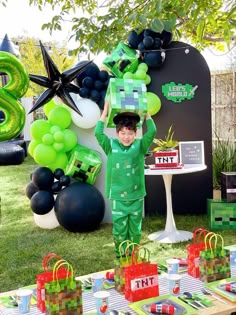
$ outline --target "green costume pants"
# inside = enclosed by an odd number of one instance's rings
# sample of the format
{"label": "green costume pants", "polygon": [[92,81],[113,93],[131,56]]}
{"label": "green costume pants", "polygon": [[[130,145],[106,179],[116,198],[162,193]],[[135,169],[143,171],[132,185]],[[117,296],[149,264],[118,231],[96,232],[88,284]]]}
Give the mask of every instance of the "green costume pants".
{"label": "green costume pants", "polygon": [[143,212],[143,203],[144,199],[142,198],[140,199],[128,201],[112,200],[111,201],[113,228],[112,232],[113,236],[115,245],[115,254],[118,258],[121,255],[119,251],[119,245],[125,240],[129,240],[139,244],[141,239],[142,220]]}

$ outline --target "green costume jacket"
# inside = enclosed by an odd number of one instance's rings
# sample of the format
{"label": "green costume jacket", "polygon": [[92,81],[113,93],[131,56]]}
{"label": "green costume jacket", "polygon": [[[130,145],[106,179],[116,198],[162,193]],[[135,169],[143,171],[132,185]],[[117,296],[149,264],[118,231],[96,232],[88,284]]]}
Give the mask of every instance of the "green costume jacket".
{"label": "green costume jacket", "polygon": [[106,183],[105,194],[107,198],[114,200],[134,200],[146,196],[144,172],[144,157],[153,141],[156,133],[156,127],[152,119],[146,119],[147,131],[142,138],[137,138],[131,146],[123,146],[118,139],[109,138],[104,132],[104,122],[100,121],[97,122],[95,130],[95,137],[107,156],[106,173]]}

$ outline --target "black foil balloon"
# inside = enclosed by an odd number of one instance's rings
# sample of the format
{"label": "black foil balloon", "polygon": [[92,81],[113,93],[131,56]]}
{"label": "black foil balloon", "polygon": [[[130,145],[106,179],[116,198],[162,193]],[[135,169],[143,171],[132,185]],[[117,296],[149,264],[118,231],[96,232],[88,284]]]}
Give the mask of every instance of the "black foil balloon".
{"label": "black foil balloon", "polygon": [[76,77],[80,73],[92,62],[88,61],[80,65],[78,65],[73,68],[66,71],[62,73],[60,73],[57,67],[49,55],[47,51],[43,45],[40,40],[40,45],[43,58],[44,64],[48,77],[40,75],[36,75],[30,74],[29,77],[31,81],[42,86],[48,89],[42,93],[32,108],[29,112],[30,113],[34,111],[44,105],[52,99],[56,95],[67,105],[72,109],[82,116],[70,94],[71,93],[79,93],[79,87],[71,83]]}
{"label": "black foil balloon", "polygon": [[36,168],[32,175],[32,182],[41,190],[50,190],[51,186],[54,181],[54,175],[52,171],[49,168],[45,167],[40,167]]}
{"label": "black foil balloon", "polygon": [[48,191],[40,190],[33,195],[30,201],[30,205],[33,212],[40,215],[47,214],[54,206],[55,201],[52,193]]}

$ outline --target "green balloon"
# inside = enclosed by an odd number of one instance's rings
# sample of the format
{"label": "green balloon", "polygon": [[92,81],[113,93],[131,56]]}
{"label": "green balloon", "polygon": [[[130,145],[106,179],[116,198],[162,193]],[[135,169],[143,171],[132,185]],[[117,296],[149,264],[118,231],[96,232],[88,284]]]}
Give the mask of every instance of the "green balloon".
{"label": "green balloon", "polygon": [[49,122],[53,125],[57,125],[61,127],[63,129],[68,128],[71,123],[71,115],[69,111],[63,107],[59,106],[57,106],[50,111],[48,117]]}
{"label": "green balloon", "polygon": [[30,153],[31,157],[34,157],[34,151],[38,144],[39,146],[40,142],[37,140],[34,140],[30,141],[30,142],[28,146],[28,150],[27,148],[29,155]]}
{"label": "green balloon", "polygon": [[150,92],[147,92],[147,106],[149,114],[152,116],[158,113],[161,107],[161,101],[159,97],[154,93]]}
{"label": "green balloon", "polygon": [[55,142],[53,145],[53,149],[54,147],[55,151],[59,152],[63,150],[64,150],[65,146],[64,143],[60,142]]}
{"label": "green balloon", "polygon": [[50,111],[57,106],[57,104],[54,99],[51,99],[50,101],[43,106],[43,110],[46,116],[47,118],[48,116]]}
{"label": "green balloon", "polygon": [[49,122],[45,120],[41,119],[39,120],[37,120],[32,123],[30,129],[30,133],[33,139],[42,141],[42,139],[45,134],[50,133],[50,130],[51,126]]}
{"label": "green balloon", "polygon": [[56,131],[53,135],[54,140],[57,142],[63,142],[64,140],[64,135],[63,131]]}
{"label": "green balloon", "polygon": [[45,134],[42,138],[42,142],[47,145],[49,145],[53,144],[54,141],[53,136],[51,133],[49,133]]}
{"label": "green balloon", "polygon": [[123,75],[123,79],[134,79],[134,74],[131,72],[127,72]]}
{"label": "green balloon", "polygon": [[64,131],[63,129],[64,137],[64,144],[65,146],[64,151],[67,152],[73,149],[76,145],[78,141],[77,139],[77,135],[73,131],[69,129],[65,129]]}
{"label": "green balloon", "polygon": [[135,78],[139,80],[145,80],[146,76],[146,72],[142,70],[137,70],[135,73]]}
{"label": "green balloon", "polygon": [[48,166],[47,165],[52,163],[55,161],[56,157],[56,152],[52,146],[43,144],[40,144],[35,148],[34,153],[34,161],[40,165]]}
{"label": "green balloon", "polygon": [[58,131],[61,131],[61,128],[58,126],[57,125],[53,125],[50,129],[51,134],[53,134]]}
{"label": "green balloon", "polygon": [[53,163],[47,165],[47,167],[51,169],[53,171],[54,171],[58,168],[60,168],[64,170],[65,171],[67,163],[68,163],[68,159],[67,154],[63,152],[59,152],[58,154],[57,152],[56,158]]}
{"label": "green balloon", "polygon": [[147,73],[145,79],[146,80],[144,80],[146,85],[149,85],[151,82],[151,78]]}
{"label": "green balloon", "polygon": [[141,70],[147,72],[148,70],[148,65],[145,63],[140,63],[138,66],[138,70]]}

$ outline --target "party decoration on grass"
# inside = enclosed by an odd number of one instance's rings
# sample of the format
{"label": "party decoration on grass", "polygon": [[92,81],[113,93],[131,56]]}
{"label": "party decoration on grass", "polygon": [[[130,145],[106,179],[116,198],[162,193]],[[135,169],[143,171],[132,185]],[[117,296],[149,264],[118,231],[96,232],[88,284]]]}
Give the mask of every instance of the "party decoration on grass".
{"label": "party decoration on grass", "polygon": [[71,117],[74,124],[80,128],[85,129],[89,129],[94,127],[99,119],[101,114],[98,105],[93,101],[89,99],[84,98],[80,98],[75,94],[71,94],[73,99],[81,113],[82,113],[82,116],[73,111],[71,113]]}
{"label": "party decoration on grass", "polygon": [[127,45],[121,42],[120,42],[113,52],[112,51],[111,55],[104,60],[103,63],[111,72],[112,74],[118,78],[122,78],[125,72],[133,72],[137,69],[139,61],[138,60],[138,56],[136,55],[136,51],[132,49]]}
{"label": "party decoration on grass", "polygon": [[100,153],[94,150],[80,144],[77,144],[75,148],[71,152],[69,161],[67,165],[65,173],[73,178],[78,181],[87,183],[93,185],[95,182],[99,174],[102,167],[102,159]]}
{"label": "party decoration on grass", "polygon": [[147,112],[147,102],[146,87],[145,83],[141,80],[123,79],[115,78],[111,78],[109,84],[107,91],[106,98],[110,105],[109,107],[109,111],[106,123],[107,127],[114,128],[115,126],[113,119],[117,114],[124,112],[133,112],[139,115],[141,119],[139,124],[141,125]]}
{"label": "party decoration on grass", "polygon": [[71,83],[76,77],[76,76],[86,68],[86,66],[90,64],[90,61],[89,61],[82,65],[77,66],[71,69],[67,70],[62,73],[60,73],[57,67],[49,55],[47,51],[43,45],[40,40],[40,45],[45,67],[48,77],[40,75],[36,75],[30,74],[30,80],[35,83],[47,88],[47,90],[42,93],[32,108],[29,112],[30,113],[39,108],[48,102],[56,95],[61,98],[62,101],[72,109],[81,115],[76,105],[70,95],[73,91],[75,93],[79,93],[79,87]]}
{"label": "party decoration on grass", "polygon": [[23,129],[25,124],[25,111],[19,100],[27,91],[29,84],[29,77],[24,67],[18,59],[13,55],[4,51],[0,51],[0,71],[9,75],[9,82],[4,86],[0,88],[0,110],[3,114],[4,119],[1,119],[0,124],[0,141],[12,139],[19,135]]}
{"label": "party decoration on grass", "polygon": [[105,204],[104,199],[102,195],[98,189],[94,186],[86,183],[77,182],[73,183],[59,192],[56,199],[54,208],[58,220],[61,226],[62,226],[67,230],[71,232],[87,232],[95,230],[100,224],[103,219],[105,211]]}

